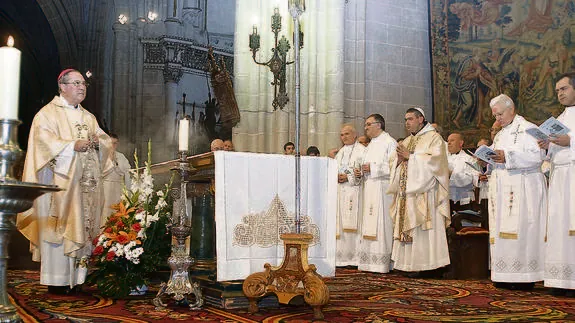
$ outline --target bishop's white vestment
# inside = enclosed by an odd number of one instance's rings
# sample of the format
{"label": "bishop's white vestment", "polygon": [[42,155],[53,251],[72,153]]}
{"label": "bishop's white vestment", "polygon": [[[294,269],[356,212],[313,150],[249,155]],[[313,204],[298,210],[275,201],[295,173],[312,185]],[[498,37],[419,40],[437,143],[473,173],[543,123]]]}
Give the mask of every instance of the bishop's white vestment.
{"label": "bishop's white vestment", "polygon": [[489,220],[491,255],[491,279],[495,282],[525,283],[543,280],[545,243],[545,231],[547,215],[547,191],[545,177],[541,171],[541,164],[545,154],[539,147],[535,138],[526,133],[526,129],[537,127],[517,114],[511,123],[503,128],[495,137],[493,146],[493,150],[503,150],[505,154],[505,163],[495,163],[489,181]]}
{"label": "bishop's white vestment", "polygon": [[390,271],[391,256],[393,240],[393,223],[389,212],[392,196],[386,192],[389,186],[390,166],[389,161],[396,148],[397,142],[385,131],[378,136],[372,139],[367,147],[363,164],[370,164],[370,172],[364,175],[364,192],[362,218],[362,237],[359,252],[359,270],[386,273]]}
{"label": "bishop's white vestment", "polygon": [[[45,285],[62,286],[72,286],[83,283],[87,271],[85,261],[91,252],[92,240],[100,233],[101,195],[101,187],[100,174],[112,165],[109,155],[111,147],[111,140],[99,126],[95,117],[79,105],[75,107],[68,104],[63,98],[58,96],[40,110],[33,119],[29,139],[22,181],[56,185],[63,189],[59,192],[46,194],[36,199],[31,209],[18,215],[17,226],[24,236],[30,240],[30,249],[33,255],[33,261],[41,261],[40,283]],[[99,151],[91,149],[86,152],[77,152],[73,149],[77,139],[87,139],[95,135],[99,140]]]}
{"label": "bishop's white vestment", "polygon": [[393,194],[393,200],[391,210],[394,226],[392,259],[394,263],[394,268],[404,271],[422,271],[435,269],[448,265],[450,261],[446,235],[446,226],[450,224],[449,201],[449,173],[446,148],[444,141],[428,122],[418,133],[410,135],[401,143],[410,151],[410,156],[407,161],[397,164],[398,159],[397,152],[392,155],[390,184],[388,192]]}
{"label": "bishop's white vestment", "polygon": [[120,152],[116,151],[111,154],[112,163],[113,167],[102,173],[103,195],[103,201],[102,213],[100,223],[104,225],[109,216],[114,212],[111,208],[111,206],[120,202],[122,197],[124,187],[130,188],[130,176],[129,171],[131,167],[129,162],[125,156],[125,155]]}
{"label": "bishop's white vestment", "polygon": [[448,160],[449,170],[451,171],[450,180],[450,199],[454,202],[460,202],[460,205],[466,205],[475,200],[474,185],[474,181],[477,177],[478,173],[471,165],[476,165],[476,160],[462,150],[457,153],[448,155]]}
{"label": "bishop's white vestment", "polygon": [[548,154],[551,161],[551,169],[549,185],[548,223],[544,281],[546,287],[570,289],[575,289],[575,138],[575,107],[568,107],[557,119],[569,128],[570,146],[564,147],[550,143]]}
{"label": "bishop's white vestment", "polygon": [[338,209],[336,221],[336,247],[337,245],[336,262],[336,266],[357,266],[359,262],[358,250],[361,236],[360,232],[361,228],[361,213],[362,181],[354,176],[354,168],[361,168],[362,162],[366,147],[357,142],[351,145],[346,145],[340,149],[335,157],[338,164],[338,174],[346,174],[348,182],[338,183]]}

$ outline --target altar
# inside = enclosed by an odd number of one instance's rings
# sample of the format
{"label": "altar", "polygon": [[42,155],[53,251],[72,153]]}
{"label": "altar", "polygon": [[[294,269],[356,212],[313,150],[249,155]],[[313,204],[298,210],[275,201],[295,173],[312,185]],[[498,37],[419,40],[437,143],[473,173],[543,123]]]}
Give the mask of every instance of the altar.
{"label": "altar", "polygon": [[[295,231],[295,165],[294,156],[218,151],[187,157],[196,172],[191,176],[187,191],[188,208],[192,209],[192,228],[190,254],[195,260],[191,272],[192,278],[200,280],[207,304],[228,308],[248,305],[241,299],[241,281],[251,274],[262,271],[266,262],[275,267],[282,262],[284,249],[279,235]],[[313,234],[308,256],[309,262],[315,264],[320,275],[327,277],[335,276],[335,221],[337,194],[337,167],[334,160],[326,157],[301,157],[301,232]],[[152,165],[152,174],[168,175],[174,161]],[[175,196],[179,196],[180,192],[174,191]]]}

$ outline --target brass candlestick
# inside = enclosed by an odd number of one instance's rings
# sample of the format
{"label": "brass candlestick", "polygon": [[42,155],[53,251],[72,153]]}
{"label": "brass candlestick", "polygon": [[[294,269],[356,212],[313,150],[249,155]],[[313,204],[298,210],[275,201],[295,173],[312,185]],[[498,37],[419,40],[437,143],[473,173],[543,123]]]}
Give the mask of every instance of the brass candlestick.
{"label": "brass candlestick", "polygon": [[61,191],[57,186],[22,182],[16,179],[16,170],[22,162],[22,157],[23,153],[17,142],[17,127],[21,122],[18,120],[0,119],[0,129],[1,133],[0,144],[0,322],[20,322],[21,320],[14,307],[9,300],[6,290],[6,284],[7,264],[9,256],[8,249],[11,231],[16,228],[15,224],[17,214],[25,211],[31,208],[35,199],[45,193]]}
{"label": "brass candlestick", "polygon": [[158,308],[164,308],[168,305],[163,303],[161,299],[164,294],[173,294],[173,300],[180,301],[186,299],[188,294],[193,294],[195,297],[195,302],[189,304],[189,309],[194,310],[201,309],[204,302],[199,284],[198,282],[190,282],[189,269],[193,264],[194,260],[190,256],[186,248],[186,239],[191,235],[191,214],[189,214],[186,205],[187,196],[186,191],[190,176],[194,174],[197,170],[191,166],[187,160],[187,152],[180,150],[180,159],[176,167],[171,170],[177,171],[181,179],[180,190],[180,195],[177,201],[178,209],[174,212],[171,230],[172,234],[175,239],[175,243],[172,247],[172,253],[168,260],[168,263],[171,269],[171,275],[168,283],[162,283],[153,303]]}

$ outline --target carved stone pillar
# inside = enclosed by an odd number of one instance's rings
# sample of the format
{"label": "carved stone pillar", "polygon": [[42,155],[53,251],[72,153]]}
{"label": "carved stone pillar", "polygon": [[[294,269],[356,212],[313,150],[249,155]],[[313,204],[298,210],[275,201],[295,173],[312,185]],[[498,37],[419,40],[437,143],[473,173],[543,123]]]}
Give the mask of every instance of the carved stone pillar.
{"label": "carved stone pillar", "polygon": [[166,17],[165,23],[166,29],[168,35],[178,36],[180,31],[182,12],[182,0],[168,0],[167,2],[168,6],[167,7],[168,11]]}
{"label": "carved stone pillar", "polygon": [[181,64],[173,63],[166,63],[163,72],[165,84],[165,108],[166,142],[166,153],[170,156],[174,157],[177,152],[177,138],[176,134],[177,128],[176,116],[181,117],[181,113],[178,114],[178,107],[177,102],[178,96],[177,91],[179,82],[183,76],[183,72]]}
{"label": "carved stone pillar", "polygon": [[122,138],[126,138],[128,134],[128,125],[130,108],[129,104],[130,90],[129,91],[130,83],[130,26],[117,22],[113,25],[114,37],[113,64],[113,91],[111,113],[112,119],[110,123],[111,130],[117,133]]}

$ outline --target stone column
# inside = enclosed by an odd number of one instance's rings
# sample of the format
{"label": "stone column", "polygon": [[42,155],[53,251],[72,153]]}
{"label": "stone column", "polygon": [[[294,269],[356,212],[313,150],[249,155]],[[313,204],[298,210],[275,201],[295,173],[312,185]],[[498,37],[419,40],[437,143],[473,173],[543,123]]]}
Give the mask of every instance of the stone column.
{"label": "stone column", "polygon": [[129,113],[130,109],[129,102],[130,90],[129,92],[130,58],[130,26],[117,22],[113,25],[114,37],[113,62],[113,90],[110,125],[112,131],[118,134],[120,138],[128,138],[128,131]]}
{"label": "stone column", "polygon": [[167,17],[165,21],[166,31],[169,36],[178,36],[180,32],[181,21],[182,11],[182,0],[178,1],[179,0],[167,0],[168,8],[166,17]]}
{"label": "stone column", "polygon": [[177,104],[178,97],[177,92],[178,88],[178,84],[181,79],[183,72],[181,64],[171,63],[166,63],[163,72],[165,84],[165,129],[166,127],[165,153],[166,159],[175,158],[177,151],[177,130],[176,115],[181,118],[181,112],[178,114],[179,108]]}

